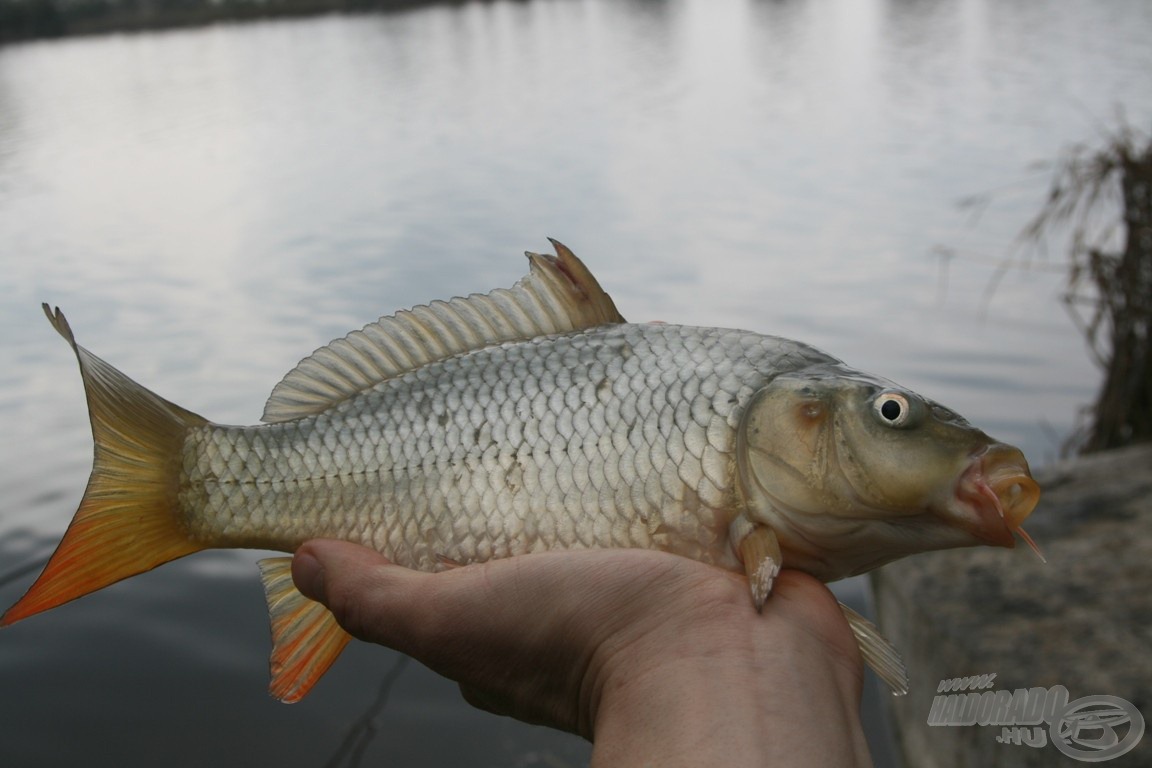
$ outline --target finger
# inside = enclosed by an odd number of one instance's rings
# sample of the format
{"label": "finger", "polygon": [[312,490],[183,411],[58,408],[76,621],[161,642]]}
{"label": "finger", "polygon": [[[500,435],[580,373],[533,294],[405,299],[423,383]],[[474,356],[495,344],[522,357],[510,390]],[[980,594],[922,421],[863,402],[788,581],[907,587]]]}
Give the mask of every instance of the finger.
{"label": "finger", "polygon": [[326,575],[329,567],[345,573],[355,572],[359,568],[384,564],[388,562],[382,555],[368,548],[342,541],[328,540],[315,540],[307,542],[299,548],[293,559],[292,568],[293,580],[297,587],[306,597],[327,604]]}
{"label": "finger", "polygon": [[835,596],[827,586],[808,574],[793,570],[783,570],[770,602],[778,617],[786,621],[793,631],[803,632],[812,642],[826,648],[827,654],[822,657],[824,663],[830,661],[846,670],[854,682],[857,698],[863,681],[863,662],[857,642]]}
{"label": "finger", "polygon": [[806,573],[785,568],[778,578],[779,595],[774,593],[773,598],[780,597],[774,609],[782,616],[786,616],[815,633],[833,642],[847,637],[849,646],[854,647],[855,643],[849,626],[832,591],[823,583]]}
{"label": "finger", "polygon": [[331,540],[312,540],[301,546],[293,559],[293,579],[303,594],[326,605],[344,629],[355,637],[387,646],[434,665],[440,658],[449,658],[460,650],[459,646],[498,628],[507,631],[508,622],[494,611],[484,566],[470,566],[439,574],[425,573],[395,565],[374,550],[347,542]]}
{"label": "finger", "polygon": [[306,596],[327,606],[345,629],[358,638],[395,647],[394,640],[386,630],[397,625],[397,603],[403,604],[411,587],[407,577],[422,575],[394,565],[380,554],[369,548],[347,542],[331,540],[313,540],[302,545],[293,557],[292,574],[296,586]]}

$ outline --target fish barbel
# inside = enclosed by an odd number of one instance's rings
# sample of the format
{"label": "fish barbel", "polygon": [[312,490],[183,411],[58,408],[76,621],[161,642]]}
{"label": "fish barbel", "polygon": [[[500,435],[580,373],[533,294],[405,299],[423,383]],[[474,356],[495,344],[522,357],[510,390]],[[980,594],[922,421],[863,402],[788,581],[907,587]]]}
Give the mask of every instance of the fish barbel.
{"label": "fish barbel", "polygon": [[[275,386],[258,427],[216,425],[150,392],[77,344],[63,313],[43,307],[54,327],[74,347],[84,381],[95,444],[93,473],[74,519],[35,584],[0,620],[5,626],[192,552],[217,546],[293,551],[308,538],[327,537],[359,542],[406,567],[433,570],[545,550],[604,547],[655,548],[748,574],[754,606],[760,610],[782,565],[800,569],[826,581],[852,576],[913,552],[981,544],[1012,547],[1022,524],[1040,496],[1022,452],[988,437],[946,408],[799,342],[739,330],[625,322],[589,271],[568,249],[553,240],[557,256],[529,254],[531,272],[511,288],[438,302],[385,317],[312,353]],[[326,608],[301,596],[292,583],[288,556],[260,561],[273,632],[271,693],[284,701],[297,701],[315,684],[349,639]],[[867,621],[845,608],[865,658],[897,692],[907,686],[899,656]]]}

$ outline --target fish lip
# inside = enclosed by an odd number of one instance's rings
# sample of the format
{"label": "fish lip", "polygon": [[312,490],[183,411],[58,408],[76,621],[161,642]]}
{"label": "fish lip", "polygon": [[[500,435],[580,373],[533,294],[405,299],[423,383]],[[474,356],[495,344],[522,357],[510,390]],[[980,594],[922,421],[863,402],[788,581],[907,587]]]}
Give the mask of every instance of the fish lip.
{"label": "fish lip", "polygon": [[1039,487],[1031,476],[1026,459],[1018,449],[998,443],[978,448],[971,453],[968,465],[956,483],[955,497],[963,511],[957,515],[957,524],[982,542],[990,545],[1011,548],[1015,546],[1015,533],[1027,537],[1020,525],[1034,509],[1039,499]]}

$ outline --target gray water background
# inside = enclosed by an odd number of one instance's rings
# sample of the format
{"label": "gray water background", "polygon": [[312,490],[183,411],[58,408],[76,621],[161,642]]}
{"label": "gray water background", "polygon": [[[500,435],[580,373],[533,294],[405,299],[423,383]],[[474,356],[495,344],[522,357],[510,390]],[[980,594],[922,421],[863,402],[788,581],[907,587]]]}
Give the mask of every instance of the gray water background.
{"label": "gray water background", "polygon": [[[719,0],[486,3],[28,43],[0,50],[0,577],[46,558],[74,510],[89,471],[91,448],[81,386],[72,355],[39,314],[41,300],[64,307],[82,343],[159,393],[218,422],[255,423],[273,383],[310,350],[401,306],[512,284],[527,268],[521,253],[559,237],[586,260],[628,318],[739,327],[798,338],[944,402],[1043,464],[1054,458],[1099,377],[1058,297],[1063,285],[1059,251],[1003,275],[990,302],[987,293],[1022,226],[1040,206],[1049,176],[1034,166],[1077,141],[1099,141],[1120,104],[1138,126],[1152,116],[1152,5],[1141,0]],[[288,708],[265,696],[268,631],[252,553],[201,553],[0,632],[0,766],[324,765],[373,698],[395,657],[355,643],[305,702]],[[452,686],[411,664],[398,678],[364,765],[580,765],[588,753],[582,742],[468,709]],[[0,604],[11,605],[35,575],[32,571],[0,588]],[[994,193],[978,216],[956,205],[965,195]]]}

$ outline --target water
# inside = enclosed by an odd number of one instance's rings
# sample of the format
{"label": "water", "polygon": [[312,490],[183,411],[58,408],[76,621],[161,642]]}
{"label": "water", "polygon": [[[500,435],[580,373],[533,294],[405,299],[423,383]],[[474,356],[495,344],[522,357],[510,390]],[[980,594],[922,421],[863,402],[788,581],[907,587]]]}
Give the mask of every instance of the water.
{"label": "water", "polygon": [[[272,386],[304,353],[382,314],[415,303],[512,283],[527,267],[519,253],[557,236],[584,257],[629,319],[735,326],[799,338],[945,402],[1042,464],[1053,458],[1098,378],[1058,298],[1063,280],[1057,258],[1006,275],[988,303],[985,293],[1020,229],[1041,203],[1048,177],[1031,166],[1077,141],[1098,139],[1120,103],[1139,126],[1152,116],[1152,7],[1140,0],[1039,2],[850,0],[629,2],[535,0],[64,40],[0,48],[0,415],[0,576],[46,555],[75,508],[89,470],[90,443],[79,377],[69,351],[39,315],[40,300],[63,306],[83,343],[159,393],[218,422],[254,423]],[[0,637],[0,765],[184,765],[248,762],[322,766],[372,700],[394,657],[355,644],[305,703],[285,708],[265,696],[267,631],[251,554],[208,553],[171,565],[10,629]],[[451,685],[414,666],[402,673],[365,765],[579,765],[588,753],[581,742],[469,710]],[[995,190],[977,221],[955,204],[961,197]],[[11,604],[33,577],[30,573],[0,588],[0,603]]]}

